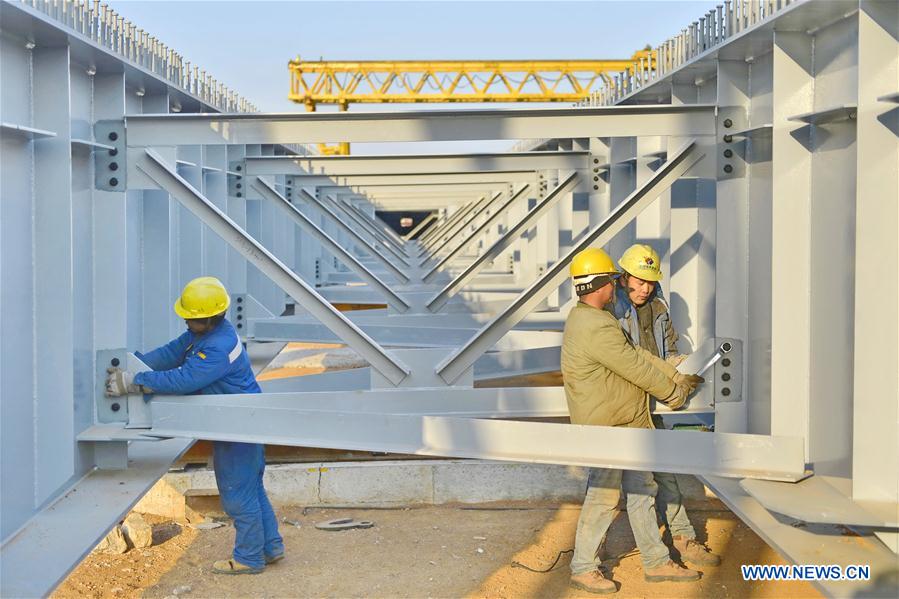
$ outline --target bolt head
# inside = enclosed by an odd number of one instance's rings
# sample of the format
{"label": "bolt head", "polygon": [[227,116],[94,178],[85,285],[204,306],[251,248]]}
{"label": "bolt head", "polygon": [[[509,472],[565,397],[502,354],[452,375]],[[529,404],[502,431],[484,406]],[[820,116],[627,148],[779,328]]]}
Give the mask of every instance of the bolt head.
{"label": "bolt head", "polygon": [[733,155],[733,151],[729,149],[726,149],[723,154],[727,158],[731,158]]}
{"label": "bolt head", "polygon": [[111,162],[109,166],[109,169],[113,171],[116,171],[118,168],[118,164],[115,162]]}
{"label": "bolt head", "polygon": [[116,402],[117,403],[112,403],[111,408],[112,411],[114,412],[118,412],[120,409],[120,404]]}
{"label": "bolt head", "polygon": [[114,187],[118,186],[118,182],[119,183],[117,178],[114,177],[109,179],[109,185],[113,187]]}
{"label": "bolt head", "polygon": [[725,143],[731,143],[733,139],[733,136],[729,134],[725,134],[727,135],[724,135],[723,139]]}
{"label": "bolt head", "polygon": [[121,361],[117,358],[112,358],[110,362],[113,367],[115,367],[119,366],[120,362]]}
{"label": "bolt head", "polygon": [[725,173],[732,173],[733,169],[733,167],[732,166],[728,164],[729,165],[725,165],[723,170],[724,170]]}
{"label": "bolt head", "polygon": [[118,134],[115,132],[110,132],[108,135],[108,139],[111,141],[116,141],[118,138]]}
{"label": "bolt head", "polygon": [[727,118],[728,119],[725,119],[723,123],[725,128],[729,128],[733,126],[733,122],[731,119]]}

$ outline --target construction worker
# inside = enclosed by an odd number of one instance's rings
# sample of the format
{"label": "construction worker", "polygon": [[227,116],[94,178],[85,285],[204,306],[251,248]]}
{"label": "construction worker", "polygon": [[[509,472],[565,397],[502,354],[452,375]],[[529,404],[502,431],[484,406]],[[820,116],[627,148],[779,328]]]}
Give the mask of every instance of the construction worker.
{"label": "construction worker", "polygon": [[[223,284],[215,277],[200,277],[189,282],[174,305],[174,311],[187,322],[188,331],[167,344],[145,354],[135,353],[153,371],[132,373],[116,368],[107,369],[106,396],[119,396],[134,393],[151,393],[180,395],[201,394],[244,394],[261,392],[253,373],[248,355],[232,325],[225,317],[231,300]],[[253,574],[262,572],[266,565],[282,559],[284,555],[283,541],[278,531],[277,520],[263,486],[263,475],[265,467],[264,445],[216,441],[213,445],[214,471],[222,505],[226,513],[233,519],[236,532],[235,544],[231,559],[215,561],[213,571],[223,574]]]}
{"label": "construction worker", "polygon": [[[642,428],[653,428],[650,410],[650,395],[662,398],[664,403],[674,409],[681,408],[702,378],[682,375],[671,365],[633,344],[612,313],[604,309],[614,298],[616,280],[620,273],[607,253],[598,248],[589,248],[574,256],[570,271],[579,300],[569,314],[565,323],[561,353],[561,368],[571,422],[577,424]],[[662,542],[657,523],[654,502],[656,486],[651,472],[593,468],[589,475],[587,492],[577,528],[570,583],[574,587],[593,593],[614,593],[617,589],[615,583],[600,571],[601,561],[598,553],[616,513],[621,491],[626,491],[628,516],[641,557],[645,579],[649,582],[698,580],[700,573],[680,566],[672,561],[667,546]]]}
{"label": "construction worker", "polygon": [[[687,357],[677,350],[678,335],[672,324],[667,302],[663,299],[659,282],[663,277],[658,253],[649,245],[635,244],[625,251],[618,262],[623,274],[618,280],[614,305],[614,313],[624,329],[637,344],[653,355],[665,360],[676,367]],[[657,485],[656,506],[660,518],[671,536],[672,542],[682,561],[697,566],[717,566],[721,559],[696,540],[696,534],[683,505],[682,495],[676,475],[669,473],[653,473]],[[656,428],[665,428],[659,415],[653,415],[653,423]]]}

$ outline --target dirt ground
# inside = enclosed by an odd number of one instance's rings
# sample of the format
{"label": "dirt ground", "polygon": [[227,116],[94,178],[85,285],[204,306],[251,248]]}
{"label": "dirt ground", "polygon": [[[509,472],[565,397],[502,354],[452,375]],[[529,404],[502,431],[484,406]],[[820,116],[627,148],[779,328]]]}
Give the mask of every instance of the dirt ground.
{"label": "dirt ground", "polygon": [[[272,597],[464,597],[483,598],[591,597],[567,587],[570,554],[563,555],[554,571],[540,575],[512,565],[514,560],[538,570],[549,567],[560,551],[572,548],[579,506],[507,508],[492,506],[448,506],[390,510],[278,508],[278,516],[300,525],[281,523],[288,557],[258,575],[228,576],[212,574],[211,561],[229,557],[234,531],[230,525],[211,530],[196,530],[154,518],[154,546],[120,555],[90,554],[55,592],[53,598],[84,597]],[[712,549],[723,556],[722,566],[706,569],[700,582],[645,584],[625,513],[620,514],[611,529],[606,549],[608,556],[624,556],[613,561],[613,577],[621,586],[616,598],[719,597],[820,597],[807,582],[743,582],[739,565],[787,563],[730,512],[718,509],[691,512],[691,520]],[[373,529],[336,532],[317,531],[314,523],[340,516],[375,521]]]}

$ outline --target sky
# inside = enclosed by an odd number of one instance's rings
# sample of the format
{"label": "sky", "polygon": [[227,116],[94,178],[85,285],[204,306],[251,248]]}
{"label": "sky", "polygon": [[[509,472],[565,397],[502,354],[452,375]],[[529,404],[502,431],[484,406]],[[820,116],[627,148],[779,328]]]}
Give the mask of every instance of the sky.
{"label": "sky", "polygon": [[[516,2],[326,2],[109,0],[110,7],[267,112],[305,111],[304,106],[288,101],[289,82],[288,61],[298,55],[308,60],[560,59],[625,58],[649,44],[654,47],[721,2],[672,0],[668,1]],[[409,109],[408,105],[351,104],[350,111]],[[395,144],[364,144],[364,153],[395,151]],[[481,105],[415,105],[416,109],[474,108]],[[462,151],[467,142],[438,145],[448,151]],[[426,143],[416,145],[415,151],[436,150]],[[321,105],[320,111],[335,109]]]}

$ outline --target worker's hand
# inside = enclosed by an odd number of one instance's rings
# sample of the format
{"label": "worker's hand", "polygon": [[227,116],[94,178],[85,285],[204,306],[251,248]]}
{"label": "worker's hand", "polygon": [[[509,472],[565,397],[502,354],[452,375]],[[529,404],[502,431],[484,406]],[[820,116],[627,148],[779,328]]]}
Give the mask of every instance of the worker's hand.
{"label": "worker's hand", "polygon": [[140,385],[133,384],[134,374],[119,368],[107,368],[108,375],[105,386],[106,390],[105,395],[108,397],[114,397],[145,392]]}
{"label": "worker's hand", "polygon": [[670,365],[676,368],[682,363],[686,360],[687,356],[686,354],[675,354],[667,357],[666,360]]}
{"label": "worker's hand", "polygon": [[699,385],[705,382],[704,378],[698,375],[677,373],[674,377],[675,384],[686,387],[688,391],[688,395],[694,392]]}
{"label": "worker's hand", "polygon": [[668,397],[660,400],[667,406],[674,411],[683,407],[687,401],[689,394],[687,387],[683,385],[675,384],[674,389]]}

